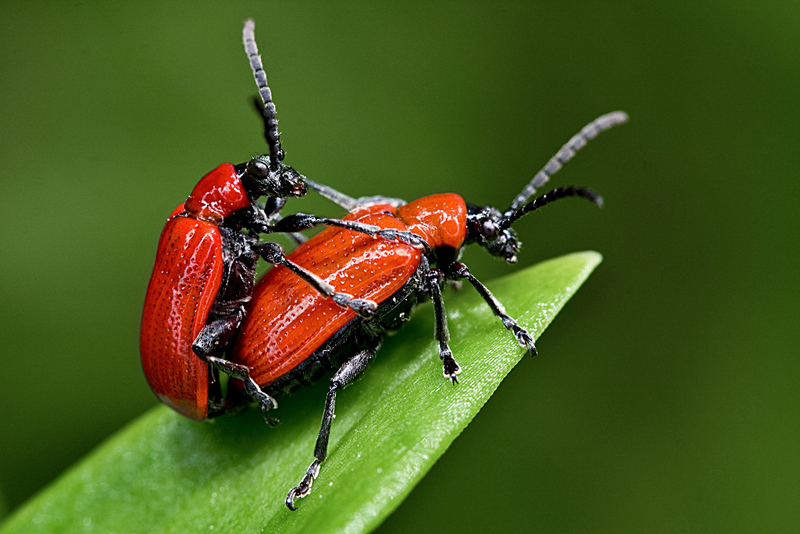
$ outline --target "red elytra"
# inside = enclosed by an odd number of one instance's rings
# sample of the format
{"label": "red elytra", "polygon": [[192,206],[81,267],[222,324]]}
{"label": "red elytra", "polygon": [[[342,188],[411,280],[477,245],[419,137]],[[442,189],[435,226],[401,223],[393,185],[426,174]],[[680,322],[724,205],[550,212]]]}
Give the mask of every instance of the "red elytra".
{"label": "red elytra", "polygon": [[[267,273],[257,283],[247,318],[240,330],[233,353],[233,361],[250,367],[250,377],[262,386],[288,374],[347,323],[357,317],[355,312],[337,305],[297,279],[287,268],[278,266]],[[289,259],[319,276],[339,292],[352,294],[381,304],[404,286],[419,266],[422,250],[406,243],[377,239],[342,228],[327,228],[287,255]],[[453,194],[432,195],[398,208],[386,204],[358,207],[343,219],[379,226],[384,229],[409,230],[428,242],[458,248],[466,238],[466,205],[460,196]]]}

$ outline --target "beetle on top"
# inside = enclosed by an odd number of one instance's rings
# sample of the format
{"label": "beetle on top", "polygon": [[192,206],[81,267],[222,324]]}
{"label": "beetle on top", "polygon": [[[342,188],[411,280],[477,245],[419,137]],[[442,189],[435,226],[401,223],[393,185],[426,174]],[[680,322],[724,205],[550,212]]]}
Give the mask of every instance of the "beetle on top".
{"label": "beetle on top", "polygon": [[[307,194],[304,176],[284,163],[272,97],[254,39],[254,22],[248,19],[243,30],[244,44],[261,97],[254,100],[263,120],[269,154],[256,156],[241,165],[223,163],[203,177],[197,184],[186,201],[175,209],[168,219],[159,241],[155,264],[145,298],[140,340],[141,361],[148,384],[160,400],[183,415],[199,421],[218,414],[230,407],[223,398],[217,374],[220,370],[244,380],[251,396],[267,407],[268,401],[255,383],[247,379],[247,369],[220,357],[242,321],[255,281],[255,269],[259,256],[271,263],[285,266],[304,284],[341,306],[367,316],[377,307],[376,303],[336,291],[317,276],[287,259],[278,244],[258,241],[258,233],[296,232],[318,224],[339,225],[377,237],[395,239],[394,235],[385,235],[377,228],[355,222],[305,216],[281,219],[278,213],[288,198]],[[267,196],[265,205],[258,204],[259,196]]]}

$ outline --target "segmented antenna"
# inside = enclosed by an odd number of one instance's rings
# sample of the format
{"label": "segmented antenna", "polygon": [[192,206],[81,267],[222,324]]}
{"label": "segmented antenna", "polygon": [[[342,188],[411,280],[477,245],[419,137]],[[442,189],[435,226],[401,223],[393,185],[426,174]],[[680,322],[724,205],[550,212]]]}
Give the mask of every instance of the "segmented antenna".
{"label": "segmented antenna", "polygon": [[601,196],[589,188],[572,186],[568,186],[554,189],[538,197],[514,212],[510,215],[502,218],[497,226],[501,229],[509,228],[512,223],[527,213],[534,211],[550,203],[563,198],[574,197],[581,197],[591,201],[599,207],[603,206],[603,200]]}
{"label": "segmented antenna", "polygon": [[271,162],[276,163],[284,159],[284,153],[281,148],[275,106],[272,100],[272,95],[257,47],[254,35],[255,22],[251,19],[247,19],[244,24],[243,31],[243,42],[254,77],[256,82],[263,107],[261,111],[264,122],[264,133],[269,149]]}
{"label": "segmented antenna", "polygon": [[582,128],[580,132],[574,135],[547,163],[534,177],[531,181],[514,200],[504,215],[509,217],[521,206],[543,185],[567,162],[574,156],[576,152],[585,146],[589,140],[595,138],[598,134],[615,126],[627,122],[629,117],[624,111],[615,111],[599,117]]}

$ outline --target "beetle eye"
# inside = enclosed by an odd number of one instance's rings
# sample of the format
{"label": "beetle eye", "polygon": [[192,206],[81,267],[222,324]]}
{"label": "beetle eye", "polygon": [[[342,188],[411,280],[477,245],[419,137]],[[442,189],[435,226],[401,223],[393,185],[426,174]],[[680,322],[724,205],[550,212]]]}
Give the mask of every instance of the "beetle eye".
{"label": "beetle eye", "polygon": [[256,158],[250,160],[247,164],[247,171],[250,176],[254,178],[263,178],[267,175],[269,171],[268,167],[266,163]]}
{"label": "beetle eye", "polygon": [[492,219],[484,219],[481,224],[482,226],[482,234],[487,237],[494,237],[497,233],[497,227]]}

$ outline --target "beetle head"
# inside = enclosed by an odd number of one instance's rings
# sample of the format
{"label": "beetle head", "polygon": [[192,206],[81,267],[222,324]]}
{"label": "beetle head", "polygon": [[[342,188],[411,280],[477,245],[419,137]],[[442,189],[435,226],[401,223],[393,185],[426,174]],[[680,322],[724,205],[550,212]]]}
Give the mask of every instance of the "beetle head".
{"label": "beetle head", "polygon": [[467,240],[478,244],[487,250],[494,256],[498,256],[510,263],[516,262],[520,244],[513,229],[508,226],[502,226],[505,219],[498,209],[490,206],[479,207],[467,204]]}
{"label": "beetle head", "polygon": [[511,224],[522,216],[557,200],[572,197],[579,197],[584,198],[602,208],[603,198],[589,188],[569,186],[555,189],[538,197],[520,208],[502,213],[494,207],[487,206],[479,207],[467,205],[467,239],[477,243],[486,249],[493,255],[501,257],[510,263],[516,263],[521,244],[518,240]]}
{"label": "beetle head", "polygon": [[590,140],[595,138],[598,134],[615,126],[627,122],[628,118],[627,114],[621,111],[615,111],[599,117],[585,126],[562,147],[533,178],[514,199],[508,209],[502,215],[496,208],[468,206],[468,223],[467,238],[480,244],[492,254],[503,257],[507,262],[515,262],[520,245],[510,225],[524,215],[558,199],[569,197],[583,197],[601,207],[603,199],[596,193],[587,188],[573,187],[559,188],[528,202],[535,192],[543,185]]}
{"label": "beetle head", "polygon": [[273,162],[268,155],[260,155],[253,158],[246,163],[241,170],[241,179],[247,190],[255,196],[287,197],[291,196],[297,197],[307,194],[307,188],[304,182],[304,177],[290,166],[284,164],[280,161]]}

